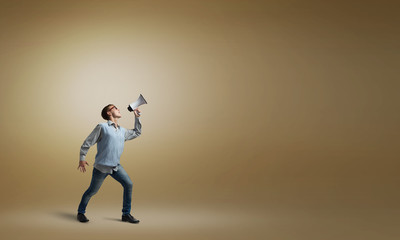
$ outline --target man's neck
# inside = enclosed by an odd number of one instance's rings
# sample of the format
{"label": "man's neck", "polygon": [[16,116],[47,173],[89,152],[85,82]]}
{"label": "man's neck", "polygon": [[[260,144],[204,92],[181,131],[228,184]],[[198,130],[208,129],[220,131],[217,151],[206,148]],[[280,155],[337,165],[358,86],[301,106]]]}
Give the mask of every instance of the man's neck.
{"label": "man's neck", "polygon": [[117,127],[118,129],[118,119],[117,118],[113,118],[111,115],[110,120],[111,121],[114,123],[116,129]]}

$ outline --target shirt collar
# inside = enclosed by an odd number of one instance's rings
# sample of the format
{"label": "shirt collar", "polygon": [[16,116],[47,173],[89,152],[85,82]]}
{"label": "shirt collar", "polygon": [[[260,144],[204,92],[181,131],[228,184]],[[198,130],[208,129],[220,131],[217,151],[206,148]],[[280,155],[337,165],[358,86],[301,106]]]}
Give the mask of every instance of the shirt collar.
{"label": "shirt collar", "polygon": [[[108,125],[109,126],[113,125],[115,128],[115,123],[110,120],[107,121]],[[119,124],[118,127],[119,129]]]}

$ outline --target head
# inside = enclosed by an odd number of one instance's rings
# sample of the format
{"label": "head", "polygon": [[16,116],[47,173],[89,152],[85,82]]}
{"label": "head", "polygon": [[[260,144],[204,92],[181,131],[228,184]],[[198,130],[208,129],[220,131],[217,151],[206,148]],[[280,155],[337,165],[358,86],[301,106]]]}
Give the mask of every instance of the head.
{"label": "head", "polygon": [[121,115],[119,109],[113,104],[109,104],[103,108],[101,112],[101,116],[106,120],[111,120],[111,118],[121,118]]}

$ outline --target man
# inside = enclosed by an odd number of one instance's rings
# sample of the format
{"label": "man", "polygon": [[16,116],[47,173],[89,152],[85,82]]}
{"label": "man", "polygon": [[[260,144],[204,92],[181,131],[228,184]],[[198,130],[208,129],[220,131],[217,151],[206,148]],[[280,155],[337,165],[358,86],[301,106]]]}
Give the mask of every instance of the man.
{"label": "man", "polygon": [[135,129],[127,129],[123,128],[118,125],[118,119],[122,117],[119,110],[114,104],[109,104],[103,108],[101,115],[107,122],[98,124],[92,132],[83,143],[80,150],[80,159],[78,168],[82,173],[86,172],[86,165],[89,166],[85,158],[90,147],[97,143],[97,149],[91,182],[89,187],[83,195],[78,208],[77,220],[81,222],[88,222],[89,220],[85,215],[87,205],[91,197],[96,194],[106,177],[110,175],[122,185],[124,190],[123,195],[122,221],[132,223],[139,223],[139,221],[130,214],[131,210],[132,192],[132,181],[120,163],[120,157],[123,151],[125,141],[133,139],[141,135],[140,111],[137,107],[134,111],[135,117]]}

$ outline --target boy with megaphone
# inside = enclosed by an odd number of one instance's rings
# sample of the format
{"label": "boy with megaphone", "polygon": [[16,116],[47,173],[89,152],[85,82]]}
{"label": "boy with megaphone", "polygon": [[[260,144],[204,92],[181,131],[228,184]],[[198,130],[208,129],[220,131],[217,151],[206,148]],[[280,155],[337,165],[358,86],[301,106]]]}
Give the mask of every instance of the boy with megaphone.
{"label": "boy with megaphone", "polygon": [[98,124],[95,128],[82,144],[80,151],[80,159],[78,168],[82,173],[86,172],[86,165],[89,166],[85,158],[90,147],[97,143],[97,152],[93,169],[92,177],[90,185],[83,195],[78,208],[77,220],[81,222],[87,222],[90,220],[85,217],[86,208],[91,197],[97,193],[106,177],[110,175],[122,185],[124,190],[123,197],[122,222],[139,223],[138,219],[134,218],[131,214],[132,188],[132,181],[120,163],[120,157],[124,148],[124,142],[140,136],[142,126],[140,120],[140,111],[137,106],[147,103],[141,94],[138,100],[140,104],[133,103],[129,106],[134,106],[133,110],[135,117],[135,125],[134,129],[126,129],[118,125],[118,119],[122,117],[120,111],[115,105],[111,104],[105,106],[101,112],[101,116],[108,122]]}

